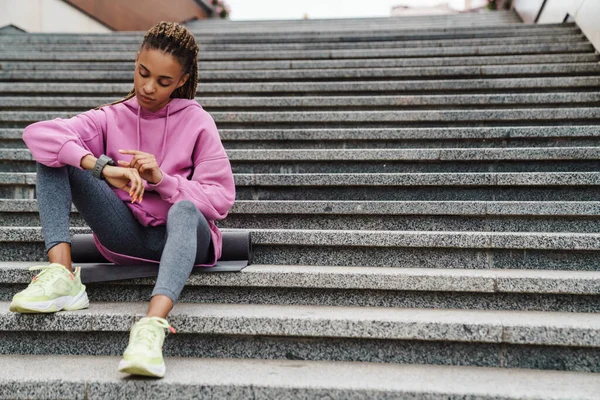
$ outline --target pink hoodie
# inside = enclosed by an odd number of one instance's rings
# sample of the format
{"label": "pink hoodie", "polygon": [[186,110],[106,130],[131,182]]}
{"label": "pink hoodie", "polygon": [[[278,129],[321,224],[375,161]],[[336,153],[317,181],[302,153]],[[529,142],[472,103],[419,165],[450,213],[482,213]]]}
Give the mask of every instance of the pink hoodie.
{"label": "pink hoodie", "polygon": [[[125,202],[137,220],[144,226],[166,225],[167,212],[174,203],[184,200],[192,201],[209,222],[214,250],[212,265],[220,258],[222,247],[222,234],[212,221],[225,218],[235,199],[235,187],[230,164],[221,142],[214,120],[195,100],[175,98],[159,111],[152,112],[140,106],[135,96],[125,102],[82,113],[69,119],[57,119],[30,124],[24,131],[23,138],[36,161],[50,167],[60,167],[69,165],[82,169],[80,162],[85,155],[92,154],[96,157],[105,154],[114,159],[130,161],[133,156],[119,154],[118,149],[135,149],[154,154],[163,173],[163,179],[156,184],[145,183],[145,191],[142,203],[131,203],[131,198],[125,191],[113,188],[114,193]],[[140,261],[158,262],[114,253],[102,246],[94,234],[94,240],[99,251],[110,261],[119,264],[133,264]]]}

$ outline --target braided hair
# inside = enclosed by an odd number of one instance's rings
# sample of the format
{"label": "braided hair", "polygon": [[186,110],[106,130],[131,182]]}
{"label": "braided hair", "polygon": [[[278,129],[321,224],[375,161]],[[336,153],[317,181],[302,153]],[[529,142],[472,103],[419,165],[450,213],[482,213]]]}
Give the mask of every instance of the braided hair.
{"label": "braided hair", "polygon": [[[196,93],[198,78],[198,67],[197,63],[199,50],[195,39],[192,33],[185,27],[175,22],[168,22],[162,21],[152,27],[145,35],[139,50],[146,49],[159,50],[174,57],[182,67],[185,74],[189,74],[189,77],[185,84],[173,91],[170,98],[177,98],[194,99]],[[125,97],[112,103],[99,106],[95,109],[97,110],[104,106],[118,104],[127,101],[135,96],[135,86]]]}

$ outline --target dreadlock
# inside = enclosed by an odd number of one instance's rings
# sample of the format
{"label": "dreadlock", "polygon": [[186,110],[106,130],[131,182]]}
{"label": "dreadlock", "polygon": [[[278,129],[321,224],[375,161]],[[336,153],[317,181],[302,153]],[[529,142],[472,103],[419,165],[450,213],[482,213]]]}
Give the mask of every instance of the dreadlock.
{"label": "dreadlock", "polygon": [[[198,78],[198,46],[192,33],[185,27],[175,22],[168,22],[162,21],[151,28],[145,35],[139,50],[146,49],[159,50],[174,57],[181,65],[185,74],[190,74],[187,82],[182,86],[173,91],[170,98],[177,98],[194,99],[196,93]],[[135,86],[125,97],[112,103],[99,106],[95,109],[97,110],[104,106],[118,104],[126,101],[135,96]]]}

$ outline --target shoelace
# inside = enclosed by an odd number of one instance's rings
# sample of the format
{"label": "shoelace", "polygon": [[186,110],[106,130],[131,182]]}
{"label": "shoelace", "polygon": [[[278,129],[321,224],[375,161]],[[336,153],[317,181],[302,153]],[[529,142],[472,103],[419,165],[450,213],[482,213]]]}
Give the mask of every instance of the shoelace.
{"label": "shoelace", "polygon": [[[30,271],[39,270],[43,271],[33,277],[31,284],[42,284],[51,279],[53,273],[49,272],[61,268],[52,264],[50,265],[46,265],[34,266],[29,268]],[[73,280],[74,278],[73,274],[69,273],[71,279]]]}
{"label": "shoelace", "polygon": [[134,340],[138,343],[143,343],[147,348],[151,348],[154,343],[156,342],[157,334],[156,330],[151,326],[156,326],[167,329],[174,334],[176,331],[166,320],[158,317],[147,317],[147,320],[138,325],[135,330],[134,336]]}

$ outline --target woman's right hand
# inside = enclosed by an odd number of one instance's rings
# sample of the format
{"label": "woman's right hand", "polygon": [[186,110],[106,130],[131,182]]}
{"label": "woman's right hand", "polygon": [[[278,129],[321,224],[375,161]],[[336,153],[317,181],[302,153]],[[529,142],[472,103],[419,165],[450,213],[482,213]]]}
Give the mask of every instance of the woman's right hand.
{"label": "woman's right hand", "polygon": [[102,170],[102,174],[107,182],[114,187],[121,189],[129,193],[132,198],[132,203],[136,201],[141,202],[143,198],[144,190],[144,183],[138,172],[135,168],[130,168],[106,165]]}

